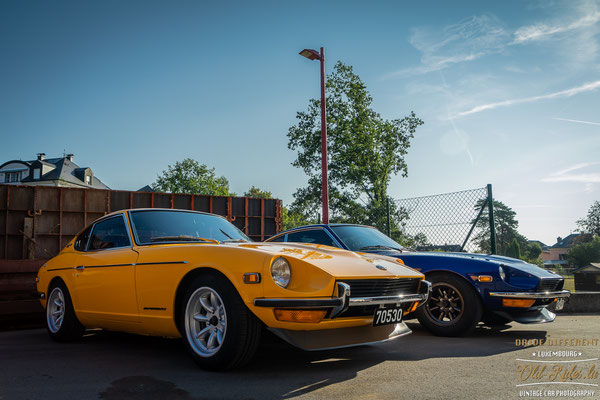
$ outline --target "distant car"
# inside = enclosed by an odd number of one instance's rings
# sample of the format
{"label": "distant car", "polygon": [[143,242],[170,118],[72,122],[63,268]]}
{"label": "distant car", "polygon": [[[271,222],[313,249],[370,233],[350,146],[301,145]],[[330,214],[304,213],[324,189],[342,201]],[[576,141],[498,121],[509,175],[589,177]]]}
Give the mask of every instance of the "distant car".
{"label": "distant car", "polygon": [[432,292],[429,302],[415,313],[419,322],[434,334],[444,336],[454,336],[468,333],[480,320],[490,325],[500,325],[513,321],[525,324],[551,322],[556,316],[546,308],[557,300],[557,309],[561,308],[570,292],[563,289],[564,279],[556,274],[520,260],[501,256],[467,253],[417,252],[408,250],[373,227],[347,224],[330,224],[305,226],[289,230],[269,238],[267,242],[290,242],[323,244],[363,253],[375,253],[399,258],[409,266],[422,272],[432,284]]}
{"label": "distant car", "polygon": [[421,273],[406,267],[400,260],[380,255],[364,255],[320,245],[299,245],[279,243],[255,243],[224,218],[210,214],[179,210],[153,209],[136,209],[121,211],[104,216],[82,231],[55,257],[42,266],[37,277],[37,289],[46,312],[47,329],[51,338],[61,342],[80,338],[87,327],[166,337],[182,337],[189,351],[199,365],[208,369],[221,370],[242,366],[254,355],[263,326],[294,345],[307,350],[341,347],[393,339],[411,332],[401,318],[427,301],[430,285]]}

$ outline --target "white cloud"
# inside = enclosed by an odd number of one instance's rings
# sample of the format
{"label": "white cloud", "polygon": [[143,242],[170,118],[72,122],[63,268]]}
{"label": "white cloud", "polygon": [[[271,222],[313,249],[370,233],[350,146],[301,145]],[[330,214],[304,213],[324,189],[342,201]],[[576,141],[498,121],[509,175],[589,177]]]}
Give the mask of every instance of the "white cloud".
{"label": "white cloud", "polygon": [[[542,22],[520,27],[513,32],[506,29],[504,23],[492,14],[485,14],[468,18],[458,23],[439,28],[423,27],[413,29],[409,41],[413,47],[422,53],[420,65],[401,69],[385,75],[383,79],[424,74],[444,69],[456,64],[473,61],[491,54],[501,53],[509,46],[538,42],[548,39],[555,39],[559,34],[563,38],[569,37],[565,50],[571,53],[566,59],[576,63],[582,63],[595,59],[598,49],[595,37],[597,33],[597,29],[590,29],[600,21],[600,12],[597,0],[588,0],[577,3],[568,3],[567,9],[560,10],[560,19],[553,22]],[[569,32],[575,33],[575,35],[565,36]],[[546,1],[544,8],[548,8]]]}
{"label": "white cloud", "polygon": [[527,42],[543,40],[548,38],[557,34],[575,30],[591,26],[600,21],[600,12],[596,11],[591,12],[593,13],[587,14],[572,22],[567,24],[562,24],[550,25],[542,23],[522,27],[516,30],[514,34],[514,44],[519,44]]}
{"label": "white cloud", "polygon": [[585,121],[581,120],[568,119],[564,118],[555,117],[552,119],[557,120],[571,122],[584,124],[595,125],[600,126],[600,123],[596,122]]}
{"label": "white cloud", "polygon": [[417,75],[444,69],[452,65],[475,60],[489,54],[501,51],[510,35],[504,28],[502,22],[493,15],[487,14],[468,18],[456,24],[448,25],[441,29],[419,28],[414,29],[409,40],[412,46],[422,53],[420,66],[402,69],[386,75],[383,79],[401,76]]}
{"label": "white cloud", "polygon": [[512,99],[491,103],[481,105],[474,107],[469,110],[458,113],[455,117],[461,117],[501,107],[506,107],[518,104],[535,102],[537,101],[565,97],[570,97],[580,93],[596,90],[600,87],[600,80],[594,82],[590,82],[579,86],[548,94],[523,98]]}
{"label": "white cloud", "polygon": [[586,190],[590,190],[592,183],[600,183],[600,172],[583,172],[580,170],[589,169],[594,166],[600,165],[600,162],[588,162],[586,163],[579,163],[553,173],[549,176],[541,180],[544,182],[578,182],[586,184]]}

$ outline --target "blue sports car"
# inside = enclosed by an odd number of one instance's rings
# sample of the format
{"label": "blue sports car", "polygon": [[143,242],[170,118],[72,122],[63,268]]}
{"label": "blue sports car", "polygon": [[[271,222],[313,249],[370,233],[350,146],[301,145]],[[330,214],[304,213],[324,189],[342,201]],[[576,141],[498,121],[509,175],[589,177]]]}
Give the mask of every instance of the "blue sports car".
{"label": "blue sports car", "polygon": [[489,325],[503,325],[512,320],[523,324],[552,322],[556,315],[546,308],[555,301],[557,310],[563,307],[565,298],[571,294],[568,290],[563,290],[564,279],[559,275],[520,260],[501,256],[469,253],[421,252],[410,251],[376,229],[368,226],[347,224],[321,224],[295,228],[271,237],[266,241],[311,243],[327,245],[357,252],[376,253],[399,258],[407,265],[423,273],[432,284],[432,292],[428,303],[416,311],[416,316],[421,324],[436,335],[455,336],[467,333],[481,321]]}

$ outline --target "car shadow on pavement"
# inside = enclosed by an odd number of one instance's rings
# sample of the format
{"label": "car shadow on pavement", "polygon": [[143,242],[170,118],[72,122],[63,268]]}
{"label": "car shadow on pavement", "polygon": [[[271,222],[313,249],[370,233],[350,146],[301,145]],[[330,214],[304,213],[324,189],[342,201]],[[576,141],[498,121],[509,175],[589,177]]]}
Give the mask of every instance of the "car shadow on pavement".
{"label": "car shadow on pavement", "polygon": [[312,352],[299,350],[267,332],[263,336],[258,352],[252,362],[244,368],[222,373],[209,372],[199,369],[187,354],[181,341],[107,332],[98,332],[87,335],[84,339],[84,346],[94,353],[96,365],[102,365],[104,358],[118,353],[119,363],[117,369],[119,378],[112,381],[108,387],[99,393],[100,398],[111,400],[145,398],[168,398],[183,399],[226,398],[247,399],[270,398],[293,398],[332,385],[354,379],[362,371],[384,362],[405,361],[415,361],[438,358],[485,357],[524,349],[515,344],[516,339],[546,339],[546,330],[521,330],[518,325],[509,329],[502,330],[479,327],[469,336],[456,338],[436,337],[426,331],[417,323],[408,323],[414,334],[381,344]]}

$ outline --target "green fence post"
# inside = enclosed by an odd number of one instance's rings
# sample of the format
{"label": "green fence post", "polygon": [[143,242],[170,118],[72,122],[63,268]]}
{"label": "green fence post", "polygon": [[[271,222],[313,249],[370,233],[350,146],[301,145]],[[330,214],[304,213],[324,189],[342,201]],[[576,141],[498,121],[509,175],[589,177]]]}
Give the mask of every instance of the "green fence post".
{"label": "green fence post", "polygon": [[387,203],[386,205],[387,223],[387,235],[390,236],[391,236],[391,231],[390,212],[390,205],[389,196],[385,198]]}
{"label": "green fence post", "polygon": [[496,239],[495,227],[494,222],[493,200],[492,191],[492,185],[488,183],[487,187],[488,195],[488,210],[489,218],[490,234],[491,254],[497,254]]}

